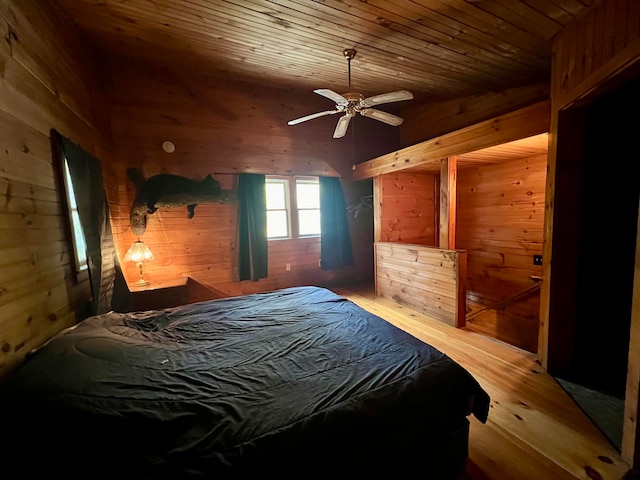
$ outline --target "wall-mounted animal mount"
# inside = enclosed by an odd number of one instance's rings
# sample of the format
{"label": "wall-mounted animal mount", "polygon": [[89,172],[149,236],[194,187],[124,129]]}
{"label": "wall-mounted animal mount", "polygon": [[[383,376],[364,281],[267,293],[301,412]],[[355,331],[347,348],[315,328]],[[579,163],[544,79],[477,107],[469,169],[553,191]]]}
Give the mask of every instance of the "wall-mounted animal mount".
{"label": "wall-mounted animal mount", "polygon": [[203,180],[194,180],[181,176],[169,174],[158,174],[145,180],[141,173],[138,169],[128,169],[128,176],[136,187],[137,193],[130,212],[130,225],[134,234],[140,236],[145,233],[148,214],[153,214],[158,208],[167,207],[187,206],[188,218],[193,218],[196,205],[202,203],[231,203],[237,200],[236,192],[231,190],[221,190],[219,182],[209,175]]}

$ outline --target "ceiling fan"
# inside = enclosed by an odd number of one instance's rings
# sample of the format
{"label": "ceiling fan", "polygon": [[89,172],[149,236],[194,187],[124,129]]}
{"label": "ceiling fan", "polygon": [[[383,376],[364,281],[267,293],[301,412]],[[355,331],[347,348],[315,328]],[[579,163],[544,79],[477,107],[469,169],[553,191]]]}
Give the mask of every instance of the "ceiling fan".
{"label": "ceiling fan", "polygon": [[339,118],[332,138],[340,138],[344,136],[347,130],[350,120],[358,113],[362,115],[397,127],[403,122],[403,118],[371,107],[387,103],[412,99],[414,94],[406,90],[402,90],[381,94],[366,98],[361,93],[351,92],[351,61],[357,53],[355,49],[346,49],[342,52],[348,63],[348,84],[349,92],[341,94],[329,89],[317,89],[313,92],[333,100],[336,104],[336,109],[319,112],[289,121],[287,125],[295,125],[318,117],[340,113],[344,115]]}

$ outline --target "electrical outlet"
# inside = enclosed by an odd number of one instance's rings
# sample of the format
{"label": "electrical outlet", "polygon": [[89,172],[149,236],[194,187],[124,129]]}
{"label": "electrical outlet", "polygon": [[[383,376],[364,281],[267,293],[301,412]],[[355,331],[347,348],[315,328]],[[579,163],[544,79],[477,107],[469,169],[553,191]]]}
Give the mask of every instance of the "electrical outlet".
{"label": "electrical outlet", "polygon": [[537,266],[541,266],[542,264],[542,255],[533,255],[533,264]]}
{"label": "electrical outlet", "polygon": [[286,271],[290,271],[291,269],[291,265],[290,263],[286,263],[285,265],[285,269]]}

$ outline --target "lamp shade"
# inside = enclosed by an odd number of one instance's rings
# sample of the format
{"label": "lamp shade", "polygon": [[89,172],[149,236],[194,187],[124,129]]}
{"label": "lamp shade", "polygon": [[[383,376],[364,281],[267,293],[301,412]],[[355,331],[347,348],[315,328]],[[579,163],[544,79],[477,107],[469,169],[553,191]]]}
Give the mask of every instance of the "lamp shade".
{"label": "lamp shade", "polygon": [[137,264],[141,263],[145,261],[150,261],[154,259],[154,255],[142,240],[138,240],[133,243],[124,257],[124,261],[131,261]]}

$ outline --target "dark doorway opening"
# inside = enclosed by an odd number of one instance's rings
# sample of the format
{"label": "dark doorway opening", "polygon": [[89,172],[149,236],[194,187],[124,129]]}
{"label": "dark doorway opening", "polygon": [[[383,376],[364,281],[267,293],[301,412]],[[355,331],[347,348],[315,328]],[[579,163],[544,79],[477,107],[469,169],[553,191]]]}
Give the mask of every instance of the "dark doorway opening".
{"label": "dark doorway opening", "polygon": [[[636,140],[640,131],[635,115],[640,109],[640,75],[610,89],[585,106],[579,106],[561,114],[559,132],[569,132],[569,142],[558,146],[559,184],[565,191],[555,199],[565,202],[554,222],[562,236],[556,250],[556,234],[554,230],[554,270],[561,264],[564,269],[552,289],[555,332],[565,340],[564,347],[550,340],[556,354],[548,369],[614,444],[620,449],[623,408],[611,408],[611,401],[624,405],[629,348],[634,270],[640,191],[640,157]],[[599,397],[604,402],[598,406]]]}

